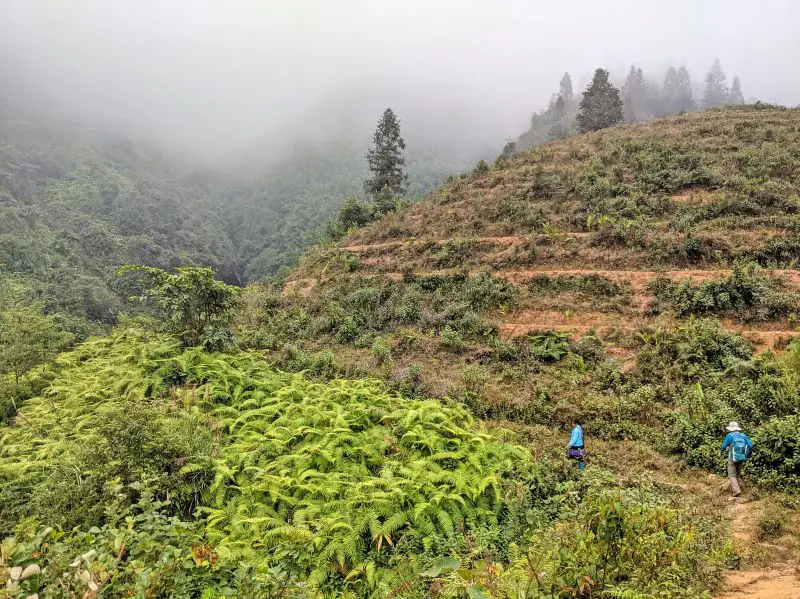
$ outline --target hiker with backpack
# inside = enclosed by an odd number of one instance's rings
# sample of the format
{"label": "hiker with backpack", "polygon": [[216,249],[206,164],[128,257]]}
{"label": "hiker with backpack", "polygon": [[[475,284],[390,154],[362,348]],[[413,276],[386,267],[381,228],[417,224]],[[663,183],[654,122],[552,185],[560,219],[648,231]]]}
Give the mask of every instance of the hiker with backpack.
{"label": "hiker with backpack", "polygon": [[568,457],[571,459],[577,460],[577,468],[581,470],[585,468],[585,461],[586,452],[583,439],[583,429],[581,423],[576,423],[572,430],[568,446]]}
{"label": "hiker with backpack", "polygon": [[727,471],[732,493],[734,497],[740,496],[742,483],[741,476],[741,469],[743,464],[750,456],[753,447],[752,443],[736,421],[731,421],[726,428],[727,433],[719,454],[724,455],[727,449],[728,456]]}

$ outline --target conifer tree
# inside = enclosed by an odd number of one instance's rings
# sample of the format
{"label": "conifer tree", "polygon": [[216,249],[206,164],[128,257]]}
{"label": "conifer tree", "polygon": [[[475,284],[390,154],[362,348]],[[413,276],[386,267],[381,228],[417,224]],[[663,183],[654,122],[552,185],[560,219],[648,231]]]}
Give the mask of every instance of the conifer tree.
{"label": "conifer tree", "polygon": [[706,108],[727,105],[729,94],[725,75],[720,63],[719,59],[716,59],[710,69],[706,77],[706,82],[703,103]]}
{"label": "conifer tree", "polygon": [[563,95],[559,95],[557,99],[551,105],[548,111],[551,121],[548,131],[548,139],[553,140],[565,139],[570,133],[570,128],[566,121],[566,103]]}
{"label": "conifer tree", "polygon": [[382,114],[373,137],[373,147],[367,152],[367,160],[372,176],[364,182],[365,191],[376,203],[380,202],[383,213],[388,199],[406,192],[407,176],[405,172],[405,160],[403,153],[405,142],[400,133],[400,122],[390,107]]}
{"label": "conifer tree", "polygon": [[585,132],[594,131],[620,123],[623,119],[623,105],[618,89],[609,82],[609,71],[599,68],[595,72],[592,80],[583,95],[576,120],[579,132]]}
{"label": "conifer tree", "polygon": [[666,116],[686,111],[691,111],[696,108],[693,95],[691,78],[686,68],[682,65],[678,70],[671,66],[666,73],[659,103],[658,112],[659,116]]}
{"label": "conifer tree", "polygon": [[685,111],[690,111],[695,110],[696,106],[694,99],[691,77],[685,66],[681,66],[677,71],[675,105],[675,113]]}
{"label": "conifer tree", "polygon": [[565,72],[560,82],[559,89],[559,96],[564,99],[565,104],[569,105],[573,101],[574,97],[573,88],[571,78],[569,73]]}
{"label": "conifer tree", "polygon": [[643,75],[642,69],[631,65],[623,90],[624,111],[625,121],[629,123],[635,123],[644,121],[650,119],[653,115],[652,104],[648,87]]}
{"label": "conifer tree", "polygon": [[742,92],[740,80],[738,76],[734,76],[730,90],[728,102],[730,104],[743,104],[744,102],[743,92]]}

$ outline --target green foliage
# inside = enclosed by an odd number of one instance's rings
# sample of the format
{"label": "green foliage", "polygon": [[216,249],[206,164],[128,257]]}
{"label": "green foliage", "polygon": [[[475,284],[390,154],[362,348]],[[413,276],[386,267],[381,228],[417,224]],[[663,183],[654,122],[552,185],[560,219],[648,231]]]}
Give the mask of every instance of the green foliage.
{"label": "green foliage", "polygon": [[372,177],[364,181],[364,188],[367,194],[372,198],[380,212],[384,212],[388,202],[381,196],[388,193],[388,199],[402,194],[406,191],[408,178],[405,172],[405,159],[402,154],[405,149],[405,142],[400,133],[400,122],[392,110],[388,107],[382,115],[373,137],[373,147],[367,152],[367,160]]}
{"label": "green foliage", "polygon": [[57,318],[51,315],[43,315],[41,305],[32,304],[16,306],[6,310],[0,310],[0,374],[12,374],[16,385],[33,368],[49,361],[71,342],[72,336],[63,329]]}
{"label": "green foliage", "polygon": [[707,589],[716,585],[722,577],[725,559],[729,554],[724,545],[716,540],[715,526],[707,523],[700,529],[693,528],[677,508],[671,507],[662,495],[645,485],[629,490],[614,489],[602,476],[591,476],[586,488],[569,484],[565,496],[570,498],[554,524],[538,535],[528,547],[512,546],[509,564],[494,562],[487,556],[477,556],[468,563],[440,560],[429,574],[440,578],[445,586],[447,596],[505,599],[518,599],[522,597],[549,597],[563,599],[578,597],[630,597],[641,598],[668,597],[701,599],[709,597]]}
{"label": "green foliage", "polygon": [[641,346],[637,354],[637,370],[642,379],[650,381],[662,381],[674,379],[690,382],[718,377],[737,361],[748,360],[752,355],[752,347],[738,336],[729,332],[716,321],[692,319],[673,330],[658,328],[641,332],[640,336]]}
{"label": "green foliage", "polygon": [[758,538],[762,540],[770,540],[781,536],[785,530],[786,510],[772,502],[768,502],[761,511],[756,521],[756,526]]}
{"label": "green foliage", "polygon": [[[161,596],[222,596],[277,597],[286,591],[285,584],[266,574],[256,576],[247,565],[231,563],[222,565],[218,562],[219,556],[203,538],[202,525],[169,515],[169,503],[155,500],[151,492],[137,483],[133,485],[141,497],[134,506],[118,499],[127,495],[121,485],[111,484],[106,492],[112,499],[107,510],[107,522],[101,526],[66,533],[60,529],[36,526],[36,520],[21,521],[15,537],[6,538],[0,545],[0,579],[8,580],[5,587],[8,597],[44,595],[49,597],[132,596],[138,597]],[[11,573],[14,568],[22,569],[19,579],[14,580]]]}
{"label": "green foliage", "polygon": [[456,351],[463,348],[463,339],[459,332],[448,325],[442,331],[440,337],[441,345],[447,349]]}
{"label": "green foliage", "polygon": [[583,95],[576,119],[577,129],[582,133],[594,131],[620,123],[623,119],[623,103],[620,97],[619,90],[610,83],[608,71],[600,68],[595,71],[592,80]]}
{"label": "green foliage", "polygon": [[[288,298],[275,291],[263,306],[248,306],[248,321],[241,333],[242,341],[246,346],[276,349],[287,344],[296,344],[299,339],[313,340],[327,333],[341,343],[356,345],[371,334],[388,332],[412,324],[439,335],[447,326],[465,339],[480,337],[492,330],[480,315],[489,310],[513,306],[520,292],[515,285],[487,274],[468,276],[465,272],[453,275],[412,276],[403,281],[353,276],[338,284],[332,284],[312,296]],[[254,292],[249,289],[244,298],[245,305],[250,303],[248,295]],[[283,367],[291,366],[282,362]]]}
{"label": "green foliage", "polygon": [[[713,176],[702,162],[700,154],[670,145],[654,138],[642,137],[612,145],[610,149],[595,157],[579,169],[575,175],[574,188],[583,200],[592,201],[594,211],[616,220],[620,218],[619,212],[610,210],[614,205],[597,204],[597,200],[622,196],[640,197],[663,193],[670,194],[687,187],[707,187],[713,183]],[[637,207],[637,215],[642,213],[641,208]]]}
{"label": "green foliage", "polygon": [[[25,303],[18,300],[8,287],[5,292],[0,288],[0,424],[13,416],[24,401],[47,383],[48,377],[47,366],[58,353],[70,345],[74,337],[67,329],[61,317],[43,314],[41,305]],[[4,282],[0,278],[0,286]],[[42,367],[35,373],[37,367]]]}
{"label": "green foliage", "polygon": [[472,171],[474,175],[482,175],[488,173],[490,169],[489,166],[485,160],[480,160],[477,164]]}
{"label": "green foliage", "polygon": [[[181,567],[201,537],[211,544],[223,571],[184,572],[174,584],[217,584],[215,577],[242,568],[256,571],[256,582],[277,577],[323,589],[348,588],[358,596],[379,596],[399,579],[404,560],[464,546],[467,535],[505,528],[513,536],[517,500],[536,487],[537,469],[526,452],[478,429],[463,407],[444,408],[436,401],[411,401],[392,395],[377,381],[332,381],[325,385],[272,371],[258,355],[213,355],[196,348],[182,351],[174,341],[129,329],[106,339],[87,342],[59,359],[61,370],[48,395],[27,401],[16,423],[0,435],[0,529],[7,534],[25,517],[35,517],[44,525],[95,531],[73,534],[47,564],[52,574],[79,549],[109,556],[110,543],[131,538],[126,561],[107,562],[105,557],[89,570],[97,586],[119,579],[119,584],[160,588],[172,567]],[[133,581],[127,575],[142,566],[136,559],[160,563],[150,578]],[[183,538],[182,521],[198,510],[205,517]],[[502,553],[508,540],[498,535],[490,546]],[[103,488],[107,480],[120,481],[112,497]],[[170,501],[147,511],[151,498]],[[145,480],[153,495],[144,492],[137,480]],[[9,545],[26,541],[23,534]]]}
{"label": "green foliage", "polygon": [[542,362],[554,362],[560,360],[569,353],[570,349],[567,335],[553,332],[543,335],[534,335],[529,338],[529,348],[530,356],[535,360]]}
{"label": "green foliage", "polygon": [[555,277],[538,275],[529,282],[530,293],[539,294],[574,292],[589,297],[611,298],[623,294],[623,286],[601,275],[592,274],[588,275],[564,275]]}
{"label": "green foliage", "polygon": [[340,206],[338,212],[332,221],[327,224],[327,234],[333,239],[339,239],[355,228],[361,227],[371,222],[375,219],[376,215],[375,209],[373,205],[365,202],[356,197],[351,197],[344,201]]}
{"label": "green foliage", "polygon": [[167,325],[169,331],[180,337],[186,346],[202,345],[210,349],[217,349],[229,344],[232,339],[232,332],[230,328],[231,313],[240,290],[215,279],[213,271],[209,268],[185,267],[177,268],[172,274],[156,268],[139,266],[124,266],[120,268],[120,275],[131,273],[139,276],[146,296],[154,299],[161,317]]}
{"label": "green foliage", "polygon": [[737,265],[730,276],[721,281],[708,281],[695,285],[690,282],[676,283],[664,278],[657,279],[650,285],[650,289],[659,301],[667,304],[678,316],[705,315],[732,316],[743,321],[756,320],[770,320],[783,317],[800,309],[800,294],[782,291],[777,281],[761,273],[757,267]]}
{"label": "green foliage", "polygon": [[750,460],[748,472],[752,472],[763,485],[774,488],[787,489],[796,489],[800,481],[800,435],[798,427],[800,423],[800,402],[795,396],[792,408],[793,414],[770,419],[753,432],[753,443],[758,449]]}

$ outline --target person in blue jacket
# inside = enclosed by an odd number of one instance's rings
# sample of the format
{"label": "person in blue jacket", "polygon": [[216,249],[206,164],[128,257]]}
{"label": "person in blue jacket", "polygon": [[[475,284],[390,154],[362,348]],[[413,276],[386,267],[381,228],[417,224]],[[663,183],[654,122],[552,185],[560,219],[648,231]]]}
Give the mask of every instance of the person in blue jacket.
{"label": "person in blue jacket", "polygon": [[584,461],[586,454],[583,437],[583,429],[581,423],[576,423],[572,430],[568,446],[568,457],[577,460],[577,469],[585,469],[585,461]]}
{"label": "person in blue jacket", "polygon": [[731,421],[726,428],[727,433],[724,439],[720,452],[721,455],[728,455],[727,471],[731,489],[733,496],[736,497],[740,496],[742,486],[741,471],[742,466],[749,457],[752,452],[753,446],[752,442],[742,430],[737,422]]}

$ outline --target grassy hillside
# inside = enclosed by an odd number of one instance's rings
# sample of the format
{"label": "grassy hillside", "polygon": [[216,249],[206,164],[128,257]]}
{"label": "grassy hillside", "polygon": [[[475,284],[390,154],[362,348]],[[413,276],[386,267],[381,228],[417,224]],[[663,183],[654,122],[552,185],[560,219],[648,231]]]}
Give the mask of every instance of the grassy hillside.
{"label": "grassy hillside", "polygon": [[[793,439],[799,405],[796,337],[800,310],[798,212],[800,200],[800,110],[753,106],[689,114],[641,125],[619,127],[555,143],[499,161],[492,167],[455,179],[428,200],[353,233],[337,245],[311,251],[283,289],[252,288],[242,325],[247,343],[267,349],[276,363],[325,374],[378,375],[405,393],[459,398],[479,416],[566,427],[578,418],[596,435],[620,439],[648,439],[669,432],[659,443],[694,464],[720,469],[712,451],[725,421],[738,418],[766,444],[784,433]],[[759,477],[776,487],[794,485],[800,476],[794,452],[776,440],[773,453],[763,452]]]}

